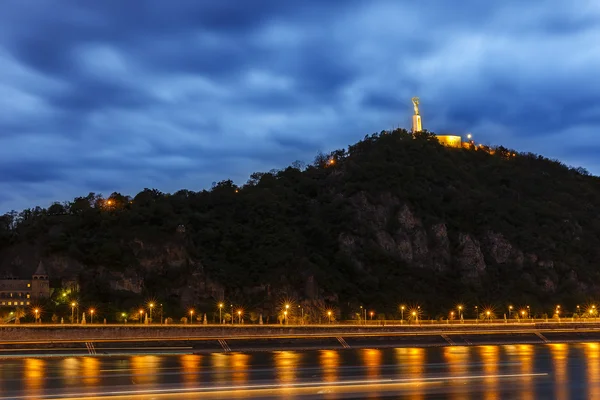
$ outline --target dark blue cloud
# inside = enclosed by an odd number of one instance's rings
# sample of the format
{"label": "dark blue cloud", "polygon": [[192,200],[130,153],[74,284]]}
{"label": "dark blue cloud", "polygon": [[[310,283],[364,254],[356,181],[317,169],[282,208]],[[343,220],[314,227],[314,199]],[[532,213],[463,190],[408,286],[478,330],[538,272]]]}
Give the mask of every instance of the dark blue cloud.
{"label": "dark blue cloud", "polygon": [[414,4],[389,0],[374,2],[355,0],[322,1],[236,0],[120,1],[37,0],[35,6],[21,0],[5,0],[0,18],[0,162],[0,212],[69,199],[90,192],[120,192],[133,194],[147,186],[170,192],[182,188],[197,190],[229,177],[242,184],[251,172],[283,167],[294,160],[312,160],[317,151],[326,151],[353,143],[368,133],[410,124],[411,97],[420,95],[425,128],[436,132],[473,133],[478,141],[539,153],[600,174],[600,141],[595,133],[600,125],[600,83],[596,78],[600,63],[597,39],[600,35],[600,6],[590,0],[574,6],[557,0],[544,0],[532,3],[510,0],[502,2],[425,0]]}

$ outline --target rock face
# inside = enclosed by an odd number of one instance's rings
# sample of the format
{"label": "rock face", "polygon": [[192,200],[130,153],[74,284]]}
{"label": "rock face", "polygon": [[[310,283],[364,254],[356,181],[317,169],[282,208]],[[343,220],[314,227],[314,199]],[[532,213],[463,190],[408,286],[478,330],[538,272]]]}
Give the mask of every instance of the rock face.
{"label": "rock face", "polygon": [[[450,238],[446,223],[440,222],[426,226],[408,204],[404,204],[398,199],[386,194],[374,199],[369,197],[366,193],[359,193],[351,199],[356,211],[357,231],[340,233],[339,240],[340,247],[345,253],[353,256],[355,265],[362,269],[369,262],[360,258],[359,249],[371,242],[400,262],[410,267],[430,270],[436,272],[458,271],[463,282],[467,283],[478,284],[485,275],[489,265],[520,270],[527,263],[552,270],[554,266],[551,261],[540,261],[536,254],[525,254],[514,246],[500,233],[489,231],[480,237],[468,232],[458,232]],[[555,291],[556,285],[550,273],[541,283],[542,290],[549,292]]]}
{"label": "rock face", "polygon": [[475,280],[485,271],[486,266],[479,242],[467,234],[463,233],[459,234],[457,259],[458,267],[462,274],[464,280]]}

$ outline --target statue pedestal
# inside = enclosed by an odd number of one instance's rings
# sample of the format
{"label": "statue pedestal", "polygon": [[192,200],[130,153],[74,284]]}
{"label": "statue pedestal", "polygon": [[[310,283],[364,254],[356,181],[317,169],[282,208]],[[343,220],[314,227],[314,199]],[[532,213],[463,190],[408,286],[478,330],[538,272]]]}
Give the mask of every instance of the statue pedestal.
{"label": "statue pedestal", "polygon": [[421,115],[413,115],[412,120],[412,133],[423,131],[422,130]]}

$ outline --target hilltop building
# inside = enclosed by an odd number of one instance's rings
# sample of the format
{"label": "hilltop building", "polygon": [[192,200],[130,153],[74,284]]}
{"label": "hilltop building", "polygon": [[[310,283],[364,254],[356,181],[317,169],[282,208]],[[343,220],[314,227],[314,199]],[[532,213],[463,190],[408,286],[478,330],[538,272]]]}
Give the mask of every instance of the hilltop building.
{"label": "hilltop building", "polygon": [[[413,97],[412,99],[414,110],[414,114],[412,117],[412,134],[422,131],[422,121],[419,109],[419,97]],[[440,143],[445,146],[455,148],[459,148],[463,147],[462,139],[461,136],[455,135],[435,135]]]}
{"label": "hilltop building", "polygon": [[36,270],[30,279],[24,279],[12,277],[3,277],[0,281],[0,307],[28,306],[37,300],[44,298],[48,298],[50,294],[49,281],[50,280],[41,260]]}

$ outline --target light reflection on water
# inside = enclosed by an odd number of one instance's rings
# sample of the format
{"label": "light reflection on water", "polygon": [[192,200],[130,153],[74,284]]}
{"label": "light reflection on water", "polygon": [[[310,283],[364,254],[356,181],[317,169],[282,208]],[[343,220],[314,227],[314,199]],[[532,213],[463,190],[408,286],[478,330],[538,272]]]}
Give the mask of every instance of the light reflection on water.
{"label": "light reflection on water", "polygon": [[499,382],[497,376],[499,372],[499,346],[487,345],[479,347],[480,354],[483,364],[483,370],[485,377],[484,382],[487,389],[484,395],[484,400],[496,400],[499,398],[498,387]]}
{"label": "light reflection on water", "polygon": [[569,398],[568,389],[567,355],[569,350],[567,344],[562,343],[548,344],[552,356],[554,367],[554,373],[555,395],[556,400],[564,400]]}
{"label": "light reflection on water", "polygon": [[587,399],[600,399],[600,343],[585,343],[583,348],[587,362],[587,369],[588,393]]}
{"label": "light reflection on water", "polygon": [[41,359],[29,358],[24,360],[24,373],[25,377],[24,381],[25,390],[32,396],[39,395],[43,392],[44,380],[44,372],[46,360]]}
{"label": "light reflection on water", "polygon": [[[112,387],[129,390],[169,388],[201,388],[209,386],[229,387],[231,398],[248,397],[248,392],[233,389],[242,385],[279,384],[285,386],[276,396],[283,398],[300,398],[305,391],[291,386],[296,384],[321,383],[326,386],[345,380],[415,380],[397,386],[397,390],[409,395],[409,399],[426,400],[435,389],[444,393],[444,399],[478,399],[489,400],[507,398],[506,390],[518,391],[518,399],[553,398],[557,399],[600,398],[600,343],[581,344],[517,345],[427,348],[366,349],[348,350],[288,351],[252,353],[219,353],[200,355],[189,354],[177,356],[139,355],[124,357],[97,357],[29,358],[0,360],[0,397],[9,398],[17,394],[35,398],[51,390],[71,389],[82,393],[107,390]],[[362,385],[362,398],[381,398],[387,389],[378,384]],[[340,398],[341,391],[335,388],[322,393],[326,399]],[[547,373],[547,377],[532,377],[527,375],[540,372]],[[501,376],[516,374],[508,379]],[[471,379],[474,375],[482,378]]]}
{"label": "light reflection on water", "polygon": [[[449,376],[465,376],[468,372],[468,362],[471,356],[471,352],[472,348],[467,346],[451,346],[444,348],[444,360],[448,368]],[[451,400],[469,400],[470,398],[468,391],[462,392],[455,391],[452,394]],[[467,383],[461,382],[456,383],[464,385]]]}
{"label": "light reflection on water", "polygon": [[182,373],[183,373],[182,378],[185,387],[195,387],[199,379],[198,374],[201,369],[200,361],[201,363],[201,356],[193,354],[187,354],[181,356],[179,360],[180,362]]}
{"label": "light reflection on water", "polygon": [[[425,362],[426,350],[423,348],[399,348],[395,349],[395,361],[399,371],[398,378],[411,379],[419,379],[423,377],[425,372]],[[419,400],[424,398],[425,391],[423,385],[418,383],[414,383],[410,385],[411,387],[411,399]]]}
{"label": "light reflection on water", "polygon": [[328,383],[338,381],[338,369],[340,365],[339,358],[340,360],[339,352],[334,350],[321,350],[319,353],[319,364],[321,368],[323,381]]}

